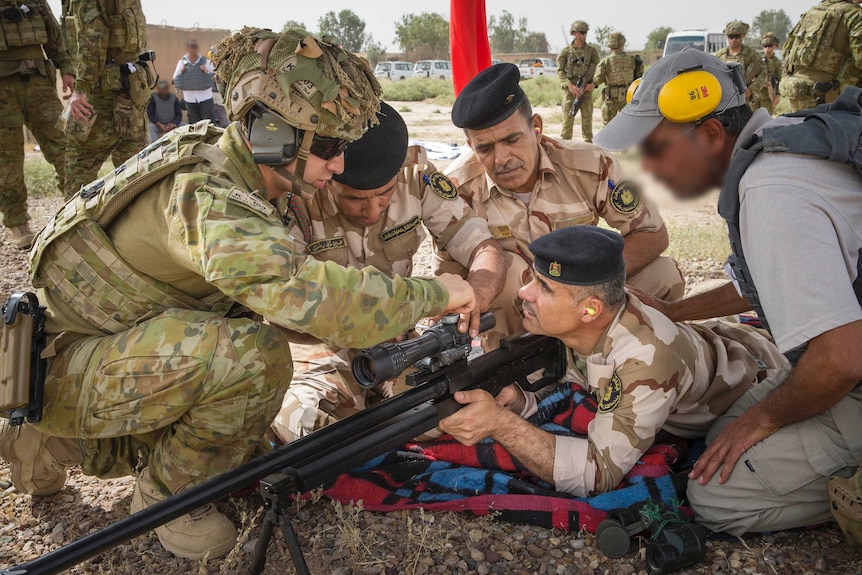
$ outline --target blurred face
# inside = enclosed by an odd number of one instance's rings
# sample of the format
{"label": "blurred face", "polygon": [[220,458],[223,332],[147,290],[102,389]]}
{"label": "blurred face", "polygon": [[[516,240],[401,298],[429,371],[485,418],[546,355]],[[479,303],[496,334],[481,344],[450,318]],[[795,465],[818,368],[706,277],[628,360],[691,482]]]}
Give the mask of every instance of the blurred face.
{"label": "blurred face", "polygon": [[583,315],[582,302],[577,302],[572,287],[549,279],[534,272],[534,279],[519,290],[519,296],[523,301],[524,329],[535,335],[546,335],[561,338],[570,337],[578,332],[584,324],[580,319]]}
{"label": "blurred face", "polygon": [[576,46],[582,46],[586,43],[587,33],[585,32],[573,32],[572,37],[573,35],[574,42]]}
{"label": "blurred face", "polygon": [[187,42],[187,53],[192,59],[196,58],[199,54],[199,47],[198,43],[194,41]]}
{"label": "blurred face", "polygon": [[535,184],[538,172],[539,154],[539,143],[541,136],[542,118],[535,114],[529,122],[521,112],[517,112],[499,124],[482,130],[467,130],[468,143],[484,167],[486,172],[498,186],[517,193],[530,193]]}
{"label": "blurred face", "polygon": [[714,118],[697,127],[692,124],[675,124],[665,120],[641,143],[642,168],[668,187],[678,199],[683,199],[699,196],[720,185],[727,166],[727,162],[725,146],[727,137],[721,124]]}
{"label": "blurred face", "polygon": [[764,46],[763,48],[765,56],[768,58],[772,58],[774,56],[775,46]]}
{"label": "blurred face", "polygon": [[384,215],[390,204],[397,185],[397,175],[392,180],[382,187],[371,190],[359,190],[336,182],[332,184],[335,200],[340,213],[346,217],[350,222],[359,227],[369,227],[377,223]]}
{"label": "blurred face", "polygon": [[741,49],[743,40],[745,35],[732,34],[727,35],[729,48],[733,51],[737,51]]}
{"label": "blurred face", "polygon": [[159,86],[157,90],[157,92],[161,97],[166,99],[170,94],[170,87],[168,86]]}

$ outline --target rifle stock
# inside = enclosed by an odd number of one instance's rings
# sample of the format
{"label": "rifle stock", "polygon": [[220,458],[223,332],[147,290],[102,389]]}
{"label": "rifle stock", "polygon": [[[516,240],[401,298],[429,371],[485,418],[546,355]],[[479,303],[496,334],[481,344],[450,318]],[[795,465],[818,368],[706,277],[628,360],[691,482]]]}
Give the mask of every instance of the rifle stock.
{"label": "rifle stock", "polygon": [[590,66],[585,74],[579,77],[576,87],[580,90],[582,90],[581,95],[574,99],[572,105],[571,114],[573,117],[577,116],[581,106],[584,97],[592,97],[590,92],[583,91],[583,88],[591,83],[597,67],[596,64]]}
{"label": "rifle stock", "polygon": [[[535,390],[564,379],[567,358],[565,346],[555,338],[527,335],[504,341],[499,349],[470,360],[465,359],[433,371],[419,372],[411,378],[414,388],[354,415],[186,490],[32,561],[0,570],[0,575],[51,575],[67,569],[204,505],[221,499],[236,491],[277,473],[287,476],[291,492],[299,494],[323,485],[340,475],[436,427],[440,420],[461,408],[453,397],[454,392],[481,387],[494,395],[510,383],[519,383],[525,390]],[[543,376],[531,384],[527,378],[540,370]]]}

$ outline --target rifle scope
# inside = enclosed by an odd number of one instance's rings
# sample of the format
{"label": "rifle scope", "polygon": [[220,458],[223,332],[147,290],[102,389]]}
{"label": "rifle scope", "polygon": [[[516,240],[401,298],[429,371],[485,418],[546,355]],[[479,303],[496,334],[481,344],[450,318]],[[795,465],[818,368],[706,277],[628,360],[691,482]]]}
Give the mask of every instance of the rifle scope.
{"label": "rifle scope", "polygon": [[[467,356],[459,353],[465,346],[469,347],[472,339],[468,333],[459,333],[458,324],[459,315],[449,315],[442,318],[439,324],[427,330],[418,338],[398,343],[384,343],[371,348],[359,351],[352,361],[352,370],[354,377],[362,387],[371,388],[397,376],[410,366],[428,357],[438,356],[444,366]],[[492,329],[496,324],[496,319],[493,313],[487,312],[481,315],[480,324],[480,333]]]}

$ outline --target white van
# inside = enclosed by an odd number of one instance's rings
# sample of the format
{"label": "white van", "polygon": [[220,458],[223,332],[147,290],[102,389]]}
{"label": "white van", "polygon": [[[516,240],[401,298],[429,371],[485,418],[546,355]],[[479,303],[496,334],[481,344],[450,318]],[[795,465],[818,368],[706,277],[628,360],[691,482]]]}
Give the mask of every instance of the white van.
{"label": "white van", "polygon": [[413,73],[413,77],[429,78],[450,79],[452,78],[451,62],[444,60],[424,60],[416,62]]}
{"label": "white van", "polygon": [[388,62],[378,62],[374,72],[377,79],[388,79],[394,82],[404,80],[413,75],[413,64],[409,62],[397,61],[390,61]]}
{"label": "white van", "polygon": [[663,56],[667,56],[681,51],[686,48],[693,48],[710,53],[714,53],[727,45],[727,41],[726,36],[723,32],[709,31],[705,29],[687,29],[677,32],[673,32],[668,35],[664,49]]}

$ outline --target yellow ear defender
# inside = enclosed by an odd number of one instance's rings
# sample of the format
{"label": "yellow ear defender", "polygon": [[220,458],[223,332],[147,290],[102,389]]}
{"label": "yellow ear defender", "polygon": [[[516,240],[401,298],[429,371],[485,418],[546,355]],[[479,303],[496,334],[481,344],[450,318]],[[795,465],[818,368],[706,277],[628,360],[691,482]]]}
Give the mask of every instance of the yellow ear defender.
{"label": "yellow ear defender", "polygon": [[[680,71],[678,75],[664,84],[658,95],[658,108],[662,115],[671,122],[678,123],[686,123],[705,119],[716,111],[722,99],[722,90],[720,82],[713,74],[699,68]],[[627,92],[626,99],[627,103],[631,102],[641,83],[641,79],[637,79],[632,83]]]}

